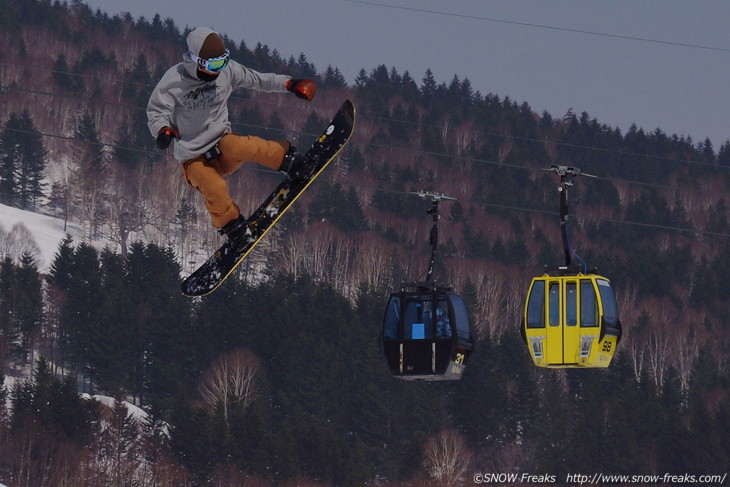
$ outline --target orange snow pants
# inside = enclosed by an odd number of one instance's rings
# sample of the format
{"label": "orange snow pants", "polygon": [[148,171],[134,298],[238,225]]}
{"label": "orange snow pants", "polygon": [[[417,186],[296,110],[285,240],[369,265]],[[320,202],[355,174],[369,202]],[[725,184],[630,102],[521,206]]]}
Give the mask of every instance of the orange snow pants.
{"label": "orange snow pants", "polygon": [[202,155],[182,163],[182,171],[188,183],[204,196],[206,208],[210,215],[214,227],[220,228],[240,215],[240,210],[231,198],[225,177],[239,169],[244,162],[249,161],[255,162],[274,170],[278,170],[290,145],[288,141],[270,141],[254,136],[241,136],[229,133],[221,138],[218,145],[221,152],[220,156],[206,162]]}

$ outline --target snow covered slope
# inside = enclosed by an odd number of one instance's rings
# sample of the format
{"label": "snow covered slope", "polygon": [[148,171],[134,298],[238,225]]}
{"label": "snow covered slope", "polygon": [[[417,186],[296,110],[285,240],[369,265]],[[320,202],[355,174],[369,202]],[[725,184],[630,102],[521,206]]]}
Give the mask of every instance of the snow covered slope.
{"label": "snow covered slope", "polygon": [[[41,273],[47,272],[60,243],[67,233],[73,237],[75,242],[81,239],[82,231],[80,226],[69,223],[65,232],[64,229],[64,221],[61,219],[26,211],[0,204],[0,246],[2,246],[9,235],[14,235],[13,230],[17,225],[22,225],[28,230],[40,253],[35,255],[38,268]],[[19,234],[17,229],[14,234]]]}

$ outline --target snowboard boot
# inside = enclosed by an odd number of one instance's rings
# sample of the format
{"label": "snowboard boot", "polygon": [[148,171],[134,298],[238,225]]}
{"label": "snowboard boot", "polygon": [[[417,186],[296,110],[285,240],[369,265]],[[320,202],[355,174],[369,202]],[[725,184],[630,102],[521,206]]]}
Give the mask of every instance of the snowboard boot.
{"label": "snowboard boot", "polygon": [[229,222],[223,227],[218,230],[221,235],[225,235],[233,247],[236,247],[244,241],[246,236],[250,232],[246,224],[246,220],[242,214]]}
{"label": "snowboard boot", "polygon": [[296,151],[296,147],[290,146],[284,157],[281,165],[279,171],[285,174],[288,179],[294,179],[302,175],[302,170],[304,167],[304,156]]}

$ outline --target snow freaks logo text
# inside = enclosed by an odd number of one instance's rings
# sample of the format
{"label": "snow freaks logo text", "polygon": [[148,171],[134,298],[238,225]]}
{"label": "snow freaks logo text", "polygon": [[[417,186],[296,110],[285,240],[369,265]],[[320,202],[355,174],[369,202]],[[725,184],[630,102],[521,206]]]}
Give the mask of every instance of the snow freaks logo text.
{"label": "snow freaks logo text", "polygon": [[219,102],[219,98],[217,92],[217,87],[215,83],[209,83],[202,87],[188,92],[184,97],[183,104],[187,110],[195,110],[212,106]]}
{"label": "snow freaks logo text", "polygon": [[494,484],[517,483],[529,483],[533,484],[544,483],[555,483],[557,479],[556,475],[552,475],[548,474],[538,475],[526,473],[476,473],[473,478],[475,484]]}
{"label": "snow freaks logo text", "polygon": [[[668,473],[652,475],[621,475],[597,473],[592,474],[568,473],[565,477],[565,483],[571,485],[618,485],[635,484],[646,485],[667,484],[671,485],[682,484],[724,485],[728,473],[711,475],[679,474],[672,474]],[[474,484],[552,484],[558,481],[557,476],[549,474],[538,475],[526,473],[476,473],[473,477]]]}

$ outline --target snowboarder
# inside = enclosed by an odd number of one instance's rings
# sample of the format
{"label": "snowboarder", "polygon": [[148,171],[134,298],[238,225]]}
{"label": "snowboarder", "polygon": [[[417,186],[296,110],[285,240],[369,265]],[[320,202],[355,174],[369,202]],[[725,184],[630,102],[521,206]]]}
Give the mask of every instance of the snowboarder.
{"label": "snowboarder", "polygon": [[227,101],[235,89],[243,88],[269,92],[290,92],[310,102],[316,94],[316,84],[310,79],[293,79],[286,75],[271,73],[260,73],[231,60],[221,37],[214,30],[204,27],[197,27],[187,37],[188,52],[183,55],[183,61],[170,68],[163,76],[153,91],[147,106],[148,126],[160,150],[166,150],[174,140],[174,156],[181,164],[185,180],[203,195],[214,227],[231,241],[236,241],[246,229],[245,219],[231,197],[224,177],[233,173],[246,161],[252,161],[291,176],[295,175],[303,159],[288,141],[272,141],[253,136],[243,136],[232,133],[228,114]]}

